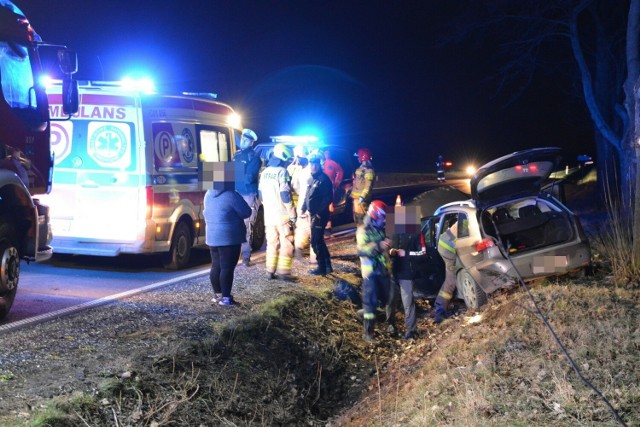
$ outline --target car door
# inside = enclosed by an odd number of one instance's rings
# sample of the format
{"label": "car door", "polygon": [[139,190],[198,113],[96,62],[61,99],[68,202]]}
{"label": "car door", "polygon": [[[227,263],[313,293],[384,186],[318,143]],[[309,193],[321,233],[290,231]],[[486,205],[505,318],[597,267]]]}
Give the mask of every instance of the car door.
{"label": "car door", "polygon": [[421,231],[425,241],[425,255],[421,256],[413,265],[414,269],[414,292],[416,296],[424,298],[435,296],[438,292],[444,280],[445,274],[445,266],[443,261],[437,250],[437,242],[436,237],[437,227],[440,217],[427,217],[422,220],[421,225]]}

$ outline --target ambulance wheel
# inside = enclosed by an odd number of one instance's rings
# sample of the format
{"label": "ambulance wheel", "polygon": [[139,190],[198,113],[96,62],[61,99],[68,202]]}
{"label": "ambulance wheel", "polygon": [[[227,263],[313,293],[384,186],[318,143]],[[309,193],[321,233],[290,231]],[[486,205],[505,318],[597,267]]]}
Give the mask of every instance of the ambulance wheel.
{"label": "ambulance wheel", "polygon": [[262,247],[264,243],[265,239],[264,211],[262,206],[260,206],[256,218],[255,222],[253,226],[250,244],[252,251],[259,251]]}
{"label": "ambulance wheel", "polygon": [[8,313],[14,301],[18,286],[20,269],[20,257],[18,249],[15,244],[16,240],[13,228],[10,223],[4,221],[0,227],[0,319],[4,318]]}
{"label": "ambulance wheel", "polygon": [[185,268],[188,264],[190,259],[193,241],[189,228],[185,222],[179,222],[174,230],[169,253],[165,255],[164,266],[166,269],[177,270]]}
{"label": "ambulance wheel", "polygon": [[487,295],[480,287],[472,276],[465,270],[461,270],[456,277],[457,283],[457,288],[461,290],[463,298],[467,307],[471,309],[476,310],[483,306],[487,301]]}

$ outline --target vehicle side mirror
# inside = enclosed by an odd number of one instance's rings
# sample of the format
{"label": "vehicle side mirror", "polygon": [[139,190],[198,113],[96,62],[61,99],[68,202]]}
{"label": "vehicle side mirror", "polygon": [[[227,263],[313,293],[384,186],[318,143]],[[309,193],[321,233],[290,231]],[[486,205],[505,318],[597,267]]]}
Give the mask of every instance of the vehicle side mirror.
{"label": "vehicle side mirror", "polygon": [[72,80],[70,76],[63,79],[62,90],[62,99],[63,113],[70,116],[78,112],[79,106],[79,98],[78,81]]}
{"label": "vehicle side mirror", "polygon": [[77,61],[77,55],[75,51],[70,51],[66,49],[59,49],[57,55],[58,59],[58,63],[62,72],[67,76],[71,76],[71,75],[76,73],[78,68]]}

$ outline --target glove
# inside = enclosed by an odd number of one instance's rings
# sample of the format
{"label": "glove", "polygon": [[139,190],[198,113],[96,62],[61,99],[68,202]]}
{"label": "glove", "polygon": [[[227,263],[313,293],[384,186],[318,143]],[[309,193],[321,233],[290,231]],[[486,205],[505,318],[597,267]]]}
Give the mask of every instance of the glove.
{"label": "glove", "polygon": [[291,224],[295,224],[297,219],[296,217],[291,217],[289,220]]}
{"label": "glove", "polygon": [[359,197],[358,202],[359,200],[359,204],[363,204],[365,201],[366,200],[362,197]]}

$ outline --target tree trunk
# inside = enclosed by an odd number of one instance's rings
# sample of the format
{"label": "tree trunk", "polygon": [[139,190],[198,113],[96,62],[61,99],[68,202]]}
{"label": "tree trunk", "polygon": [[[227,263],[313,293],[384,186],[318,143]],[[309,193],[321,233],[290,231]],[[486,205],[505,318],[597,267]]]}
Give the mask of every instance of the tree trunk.
{"label": "tree trunk", "polygon": [[633,142],[635,155],[635,164],[630,165],[635,168],[635,193],[633,209],[633,231],[632,236],[633,240],[632,251],[632,262],[635,266],[640,267],[640,191],[637,190],[640,188],[640,162],[637,160],[640,159],[640,77],[636,83],[635,92],[635,114],[634,121],[635,125]]}
{"label": "tree trunk", "polygon": [[640,93],[640,0],[631,0],[628,15],[626,44],[627,64],[627,80],[625,84],[626,100],[630,103],[624,107],[630,109],[633,129],[629,134],[627,150],[631,156],[629,170],[632,174],[629,182],[635,184],[630,189],[630,194],[633,205],[632,262],[636,267],[640,266],[640,194],[637,190],[640,183],[640,164],[638,160],[640,156],[640,122],[638,101]]}

